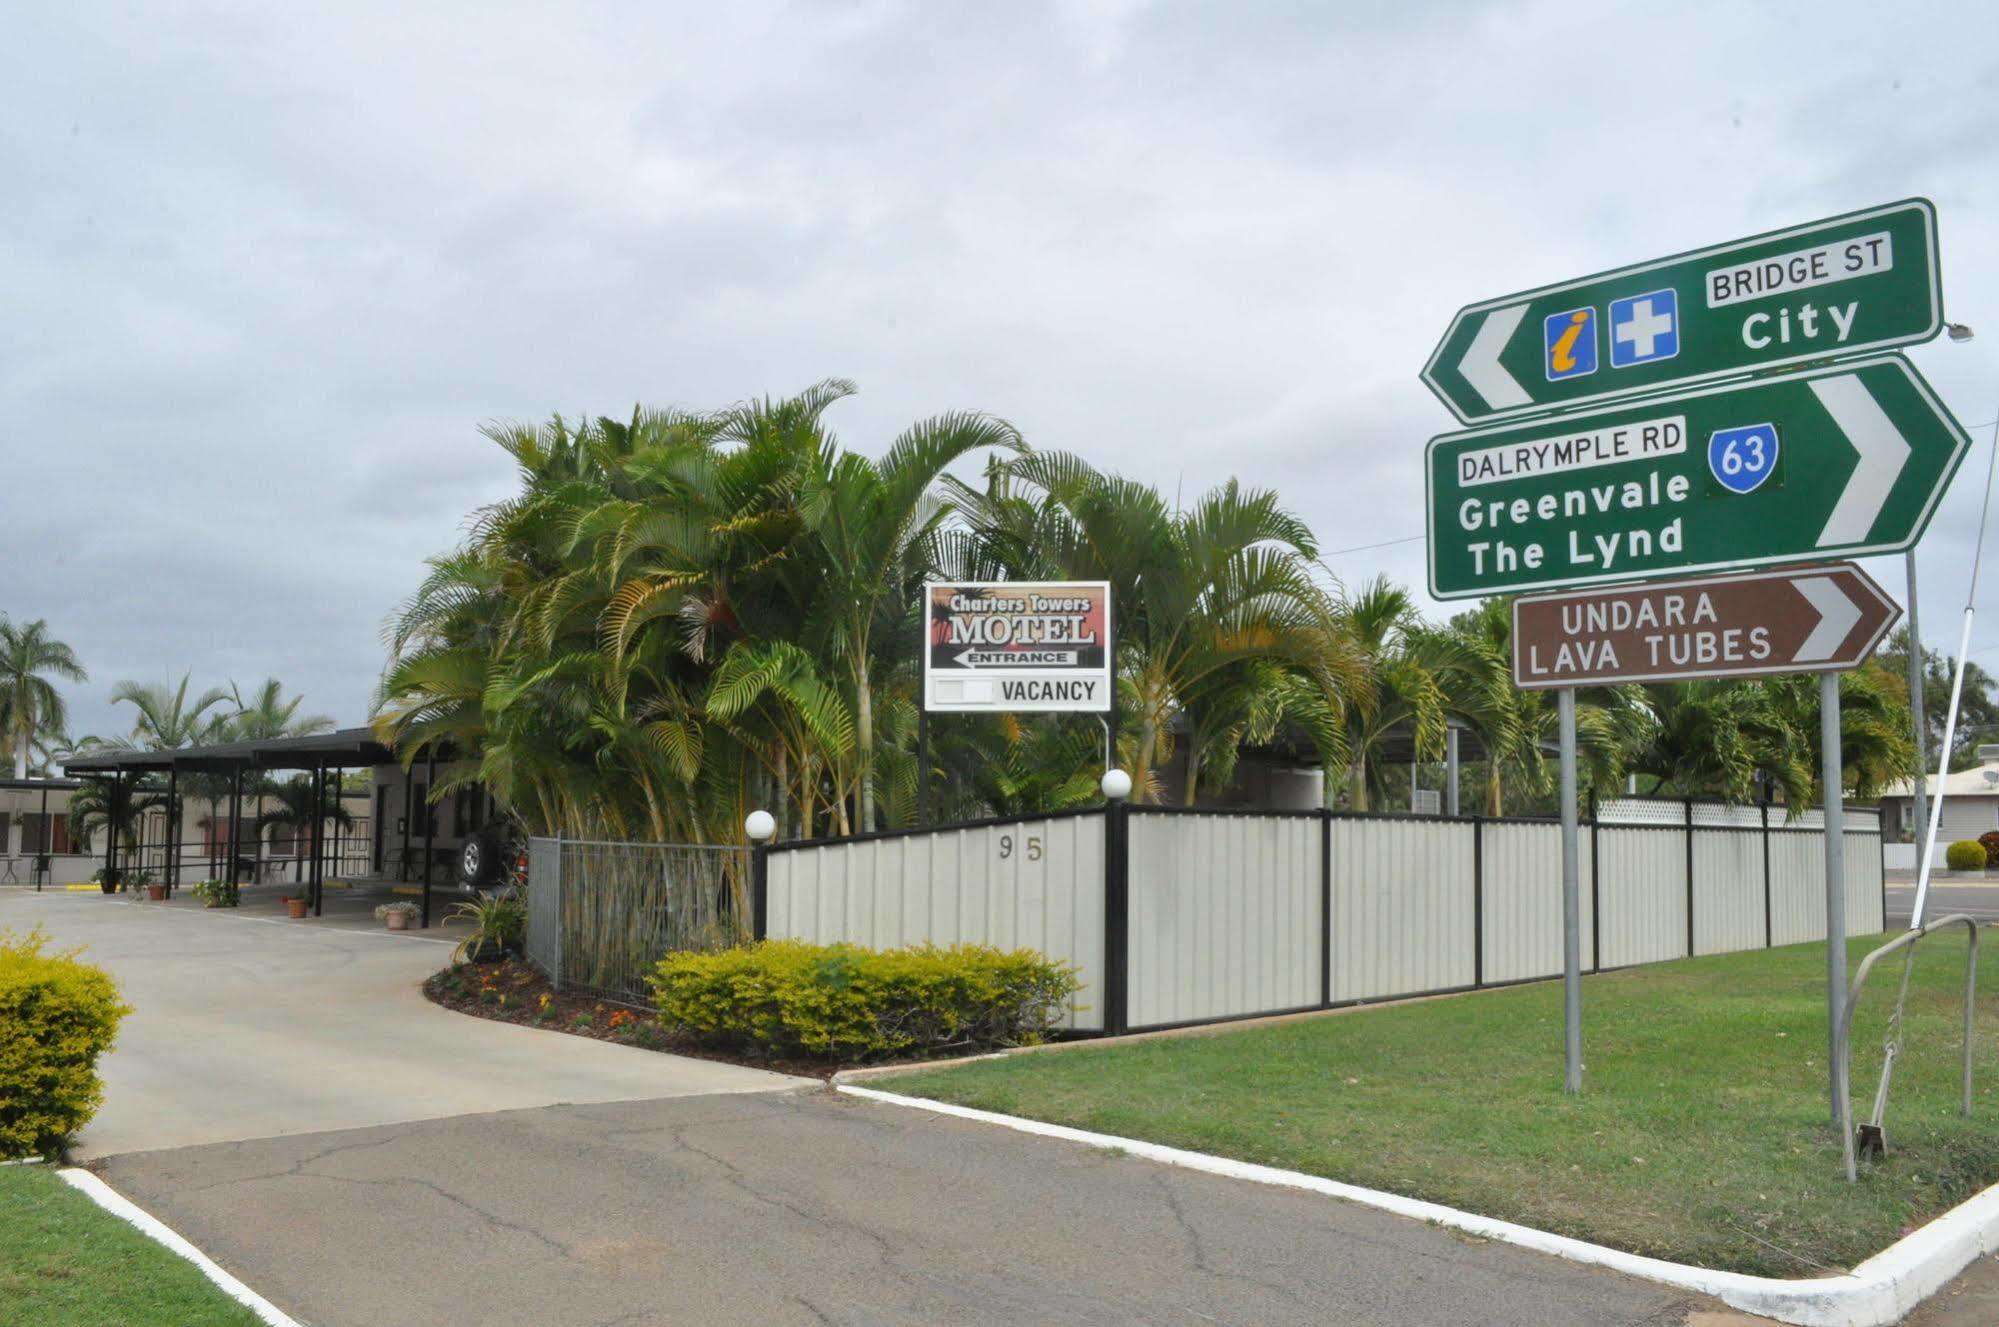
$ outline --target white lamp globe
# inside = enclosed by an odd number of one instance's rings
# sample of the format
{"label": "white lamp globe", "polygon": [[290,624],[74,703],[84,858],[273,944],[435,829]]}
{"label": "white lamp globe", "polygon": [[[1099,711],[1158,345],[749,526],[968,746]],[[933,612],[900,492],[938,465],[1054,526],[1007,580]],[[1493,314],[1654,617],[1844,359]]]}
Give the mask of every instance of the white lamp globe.
{"label": "white lamp globe", "polygon": [[745,828],[748,838],[754,842],[761,843],[769,840],[776,832],[776,823],[773,816],[767,811],[759,809],[750,813],[745,822]]}
{"label": "white lamp globe", "polygon": [[1121,769],[1113,768],[1105,771],[1100,784],[1101,790],[1107,799],[1113,801],[1123,801],[1130,796],[1132,789],[1132,780],[1129,774]]}

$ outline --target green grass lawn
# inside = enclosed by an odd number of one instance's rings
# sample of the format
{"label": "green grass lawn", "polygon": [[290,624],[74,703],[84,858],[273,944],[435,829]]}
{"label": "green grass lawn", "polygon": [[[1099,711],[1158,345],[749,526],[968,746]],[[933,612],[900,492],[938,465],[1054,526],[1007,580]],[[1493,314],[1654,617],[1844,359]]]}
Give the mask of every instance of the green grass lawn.
{"label": "green grass lawn", "polygon": [[[1905,1043],[1887,1121],[1890,1158],[1846,1185],[1826,1097],[1823,946],[1810,945],[1677,962],[1584,979],[1585,1094],[1562,1094],[1562,988],[1555,982],[1338,1014],[1256,1029],[1031,1054],[897,1076],[870,1086],[1284,1167],[1413,1196],[1653,1256],[1766,1275],[1805,1276],[1853,1265],[1999,1178],[1998,952],[1982,964],[1975,1119],[1957,1115],[1964,944],[1962,931],[1920,945]],[[1899,954],[1877,966],[1855,1025],[1855,1116],[1866,1117],[1901,963]],[[1852,943],[1852,963],[1881,940],[1870,936]]]}
{"label": "green grass lawn", "polygon": [[256,1315],[218,1291],[195,1267],[60,1181],[46,1166],[0,1167],[0,1320],[12,1327],[260,1327]]}

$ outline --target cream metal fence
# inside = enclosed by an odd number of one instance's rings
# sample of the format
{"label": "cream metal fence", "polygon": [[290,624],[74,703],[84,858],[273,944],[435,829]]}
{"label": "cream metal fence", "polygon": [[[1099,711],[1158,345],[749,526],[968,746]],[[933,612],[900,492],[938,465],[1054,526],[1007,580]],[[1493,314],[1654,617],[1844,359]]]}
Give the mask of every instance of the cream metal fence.
{"label": "cream metal fence", "polygon": [[[764,935],[885,947],[927,942],[1029,947],[1076,967],[1084,984],[1064,1019],[1072,1031],[1129,1031],[1544,979],[1561,973],[1560,834],[1554,820],[1203,810],[1122,806],[743,849],[537,841],[530,849],[530,954],[563,984],[643,1001],[643,975],[666,949],[712,947]],[[1780,809],[1621,798],[1594,809],[1580,844],[1586,965],[1592,971],[1824,937],[1823,820],[1814,812],[1787,820]],[[1848,811],[1845,889],[1850,931],[1859,935],[1885,926],[1878,817],[1863,808]]]}

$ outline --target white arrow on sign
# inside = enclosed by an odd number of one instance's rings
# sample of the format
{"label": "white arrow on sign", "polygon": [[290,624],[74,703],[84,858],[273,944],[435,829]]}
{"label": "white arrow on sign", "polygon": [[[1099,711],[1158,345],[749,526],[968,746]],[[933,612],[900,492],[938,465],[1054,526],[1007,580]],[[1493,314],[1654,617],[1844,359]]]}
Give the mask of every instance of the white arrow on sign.
{"label": "white arrow on sign", "polygon": [[1793,655],[1793,663],[1812,662],[1832,657],[1862,615],[1861,607],[1829,577],[1811,577],[1794,581],[1793,585],[1820,616],[1820,620]]}
{"label": "white arrow on sign", "polygon": [[1912,451],[1906,439],[1855,375],[1842,375],[1812,381],[1811,389],[1859,454],[1859,461],[1818,539],[1817,546],[1864,543]]}
{"label": "white arrow on sign", "polygon": [[1494,411],[1532,404],[1532,398],[1500,363],[1499,357],[1521,322],[1528,308],[1525,303],[1496,310],[1486,315],[1458,366],[1460,373]]}

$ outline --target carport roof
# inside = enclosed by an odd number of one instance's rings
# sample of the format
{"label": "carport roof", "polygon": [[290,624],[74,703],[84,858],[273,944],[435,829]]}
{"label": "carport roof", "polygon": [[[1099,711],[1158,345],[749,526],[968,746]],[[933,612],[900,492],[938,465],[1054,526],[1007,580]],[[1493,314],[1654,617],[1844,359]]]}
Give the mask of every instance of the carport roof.
{"label": "carport roof", "polygon": [[161,750],[118,749],[94,751],[65,761],[65,773],[70,776],[169,771],[228,772],[249,769],[304,769],[370,766],[396,763],[394,753],[376,739],[371,728],[357,727],[321,734]]}

